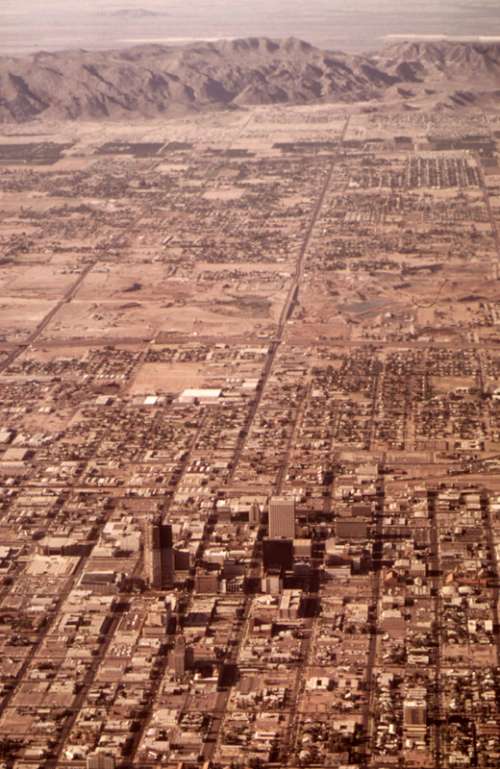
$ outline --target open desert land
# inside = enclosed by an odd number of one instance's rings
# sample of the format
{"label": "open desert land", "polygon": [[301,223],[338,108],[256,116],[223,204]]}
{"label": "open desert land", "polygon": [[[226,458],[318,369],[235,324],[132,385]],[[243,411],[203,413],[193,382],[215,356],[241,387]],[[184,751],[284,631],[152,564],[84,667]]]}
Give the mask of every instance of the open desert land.
{"label": "open desert land", "polygon": [[[351,342],[449,338],[455,342],[494,337],[486,318],[495,313],[498,246],[495,156],[480,160],[478,152],[454,148],[462,121],[462,133],[483,131],[485,137],[498,118],[490,109],[487,122],[473,107],[453,119],[443,112],[439,137],[433,114],[401,112],[394,116],[360,105],[259,106],[237,111],[164,121],[79,123],[53,122],[3,128],[2,238],[6,254],[1,267],[3,337],[7,343],[44,345],[137,343],[144,348],[169,334],[186,338],[272,340],[283,331],[289,343],[343,340]],[[13,324],[11,307],[24,308]],[[301,292],[291,301],[297,277]]]}

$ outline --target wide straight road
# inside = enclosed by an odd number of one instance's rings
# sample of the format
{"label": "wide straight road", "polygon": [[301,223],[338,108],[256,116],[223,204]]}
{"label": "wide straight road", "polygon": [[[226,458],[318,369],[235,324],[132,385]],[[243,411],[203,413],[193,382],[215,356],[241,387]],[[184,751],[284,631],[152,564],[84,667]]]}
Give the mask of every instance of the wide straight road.
{"label": "wide straight road", "polygon": [[[228,481],[232,481],[238,468],[247,440],[267,386],[279,348],[284,340],[287,323],[299,303],[301,289],[308,252],[314,233],[315,228],[320,217],[349,125],[350,118],[347,118],[340,139],[338,152],[328,159],[328,169],[322,184],[299,250],[294,272],[294,276],[281,311],[275,338],[269,347],[256,397],[251,406],[243,429],[240,434],[233,458],[231,470]],[[230,695],[230,689],[219,698],[217,706],[217,717],[212,724],[210,731],[210,742],[204,758],[215,758]],[[234,640],[234,644],[226,659],[226,663],[234,664],[248,632],[251,601],[249,597],[245,601],[244,614],[245,618]],[[289,747],[294,745],[296,725],[295,718],[287,737]],[[278,494],[282,487],[286,468],[280,473],[273,492]],[[302,679],[299,671],[292,696],[297,699]],[[293,441],[298,425],[298,419],[288,446],[287,457],[289,457],[293,447]],[[302,647],[307,659],[310,640]],[[299,410],[302,416],[302,409],[309,392],[304,395],[304,402]]]}
{"label": "wide straight road", "polygon": [[312,212],[311,218],[305,232],[303,240],[299,250],[294,272],[294,276],[281,311],[275,337],[269,348],[256,397],[252,404],[244,427],[239,437],[229,481],[233,479],[238,464],[249,432],[260,404],[269,379],[278,350],[284,339],[287,322],[292,316],[299,302],[301,285],[303,280],[308,251],[319,218],[331,183],[336,165],[340,156],[350,120],[348,116],[343,128],[337,153],[330,157],[328,161],[328,170]]}

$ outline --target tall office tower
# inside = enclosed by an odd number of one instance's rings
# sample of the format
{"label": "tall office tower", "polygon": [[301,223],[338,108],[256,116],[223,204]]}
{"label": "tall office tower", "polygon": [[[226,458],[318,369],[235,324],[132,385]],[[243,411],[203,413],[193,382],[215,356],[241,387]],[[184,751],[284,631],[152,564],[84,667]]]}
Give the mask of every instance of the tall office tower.
{"label": "tall office tower", "polygon": [[186,672],[187,666],[187,652],[185,640],[183,636],[177,636],[174,649],[170,652],[169,665],[177,678],[182,678]]}
{"label": "tall office tower", "polygon": [[145,530],[144,557],[146,577],[151,587],[158,589],[169,588],[173,586],[175,578],[174,553],[172,543],[172,528],[170,524],[164,524],[159,516],[147,522]]}
{"label": "tall office tower", "polygon": [[283,497],[271,497],[269,503],[269,514],[268,533],[270,539],[286,538],[294,540],[295,536],[295,500]]}
{"label": "tall office tower", "polygon": [[87,755],[86,764],[87,769],[115,769],[116,762],[114,756],[108,753],[101,751],[97,751]]}
{"label": "tall office tower", "polygon": [[261,514],[260,507],[258,503],[254,501],[251,506],[248,515],[249,523],[251,526],[255,525],[259,525],[261,520]]}

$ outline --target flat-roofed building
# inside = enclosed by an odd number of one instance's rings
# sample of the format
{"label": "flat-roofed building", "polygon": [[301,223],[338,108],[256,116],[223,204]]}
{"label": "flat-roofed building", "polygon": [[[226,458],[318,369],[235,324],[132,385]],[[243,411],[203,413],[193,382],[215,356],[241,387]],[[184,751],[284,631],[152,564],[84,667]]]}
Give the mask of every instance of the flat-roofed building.
{"label": "flat-roofed building", "polygon": [[263,566],[266,571],[274,570],[283,571],[292,570],[294,557],[293,548],[293,540],[282,538],[275,539],[265,538],[263,541]]}
{"label": "flat-roofed building", "polygon": [[178,399],[179,403],[184,403],[188,404],[198,402],[201,404],[207,405],[216,404],[219,400],[222,394],[222,390],[211,388],[207,389],[199,388],[187,388],[180,394]]}
{"label": "flat-roofed building", "polygon": [[299,590],[285,589],[281,596],[279,607],[279,618],[284,619],[297,619],[300,614],[302,603],[302,592]]}

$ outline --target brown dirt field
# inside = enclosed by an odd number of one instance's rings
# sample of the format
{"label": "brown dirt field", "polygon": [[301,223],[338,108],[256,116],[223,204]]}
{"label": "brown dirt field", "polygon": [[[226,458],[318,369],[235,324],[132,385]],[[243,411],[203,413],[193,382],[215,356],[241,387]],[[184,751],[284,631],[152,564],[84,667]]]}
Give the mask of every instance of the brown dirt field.
{"label": "brown dirt field", "polygon": [[10,342],[23,342],[48,313],[56,303],[55,301],[41,300],[27,300],[19,298],[13,298],[9,297],[0,299],[0,337],[5,336],[6,340]]}
{"label": "brown dirt field", "polygon": [[140,367],[130,391],[131,395],[159,393],[176,393],[188,388],[197,388],[202,387],[206,378],[205,364],[195,363],[145,363]]}

